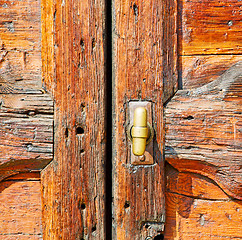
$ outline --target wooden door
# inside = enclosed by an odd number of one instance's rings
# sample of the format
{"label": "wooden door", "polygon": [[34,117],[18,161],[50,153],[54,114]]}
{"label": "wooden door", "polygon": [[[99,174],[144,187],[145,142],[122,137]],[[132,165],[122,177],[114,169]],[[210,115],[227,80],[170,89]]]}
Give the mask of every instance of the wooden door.
{"label": "wooden door", "polygon": [[[0,239],[185,239],[242,239],[241,219],[241,92],[241,2],[236,0],[216,1],[199,1],[167,0],[161,1],[99,1],[53,0],[19,1],[7,0],[0,3],[0,38],[1,42],[0,75],[0,178],[1,182],[0,189],[1,204],[0,211]],[[151,106],[151,123],[155,130],[152,154],[154,165],[132,165],[130,144],[125,130],[130,120],[129,107],[131,101],[148,102]]]}

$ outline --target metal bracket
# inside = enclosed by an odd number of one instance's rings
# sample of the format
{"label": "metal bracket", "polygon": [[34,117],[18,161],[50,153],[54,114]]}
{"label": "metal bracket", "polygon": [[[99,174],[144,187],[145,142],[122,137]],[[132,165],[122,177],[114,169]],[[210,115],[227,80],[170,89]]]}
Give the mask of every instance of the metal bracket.
{"label": "metal bracket", "polygon": [[[153,139],[154,133],[152,125],[152,103],[147,101],[133,101],[129,102],[128,110],[129,124],[126,130],[127,135],[129,140],[131,160],[131,164],[136,165],[150,165],[154,164],[153,151]],[[141,156],[137,156],[133,154],[132,140],[131,131],[133,125],[134,119],[134,113],[136,108],[138,108],[139,107],[144,107],[147,111],[147,126],[149,130],[149,136],[146,143],[146,148],[144,154]]]}

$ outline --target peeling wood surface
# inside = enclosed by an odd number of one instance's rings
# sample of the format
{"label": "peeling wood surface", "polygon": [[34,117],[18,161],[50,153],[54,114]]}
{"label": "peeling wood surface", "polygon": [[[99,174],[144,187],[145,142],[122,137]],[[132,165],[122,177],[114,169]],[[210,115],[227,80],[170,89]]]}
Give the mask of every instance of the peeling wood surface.
{"label": "peeling wood surface", "polygon": [[207,0],[203,1],[193,0],[189,1],[185,0],[178,0],[178,25],[179,67],[180,81],[183,89],[188,89],[200,87],[214,80],[222,74],[233,65],[237,62],[242,60],[242,36],[242,23],[241,2],[236,0],[228,0],[224,1],[212,0]]}
{"label": "peeling wood surface", "polygon": [[191,1],[183,0],[178,0],[179,18],[179,54],[184,55],[209,54],[242,54],[242,26],[241,1],[235,0],[217,1],[219,0],[189,0]]}
{"label": "peeling wood surface", "polygon": [[[113,150],[114,154],[113,165],[113,214],[114,218],[113,227],[113,235],[112,239],[145,239],[149,236],[155,237],[162,231],[164,219],[164,169],[163,148],[163,102],[170,98],[177,88],[177,67],[176,62],[177,56],[176,41],[177,37],[176,32],[176,2],[172,1],[155,1],[151,2],[147,1],[115,1],[113,7],[113,72],[114,76],[113,97],[114,104],[113,127]],[[156,138],[154,144],[154,156],[155,164],[148,166],[131,166],[130,157],[127,139],[125,131],[125,124],[129,123],[127,111],[127,107],[130,100],[144,100],[153,102],[153,124],[156,129]]]}
{"label": "peeling wood surface", "polygon": [[[70,239],[74,238],[105,239],[104,226],[104,158],[105,154],[104,101],[104,2],[81,2],[42,0],[40,13],[40,1],[4,1],[0,3],[0,64],[0,179],[19,172],[41,170],[52,158],[52,144],[53,104],[49,92],[57,99],[56,118],[55,160],[42,172],[43,234],[41,224],[40,183],[38,173],[24,173],[12,176],[0,182],[0,239]],[[241,138],[241,116],[237,107],[241,105],[241,76],[233,77],[234,81],[228,80],[235,69],[225,71],[241,59],[241,2],[236,0],[220,1],[193,1],[180,0],[178,5],[180,69],[184,89],[195,88],[191,91],[179,91],[178,96],[168,104],[169,119],[168,134],[172,146],[167,151],[169,163],[180,171],[166,169],[166,224],[165,239],[171,240],[176,239],[242,239],[241,218],[241,201],[230,199],[235,198],[241,199]],[[117,170],[114,174],[116,205],[115,220],[119,225],[114,231],[118,239],[143,239],[147,236],[156,236],[164,223],[153,221],[161,218],[159,214],[165,210],[159,197],[163,197],[163,180],[159,181],[163,174],[158,164],[151,168],[134,168],[126,163],[128,153],[124,152],[126,141],[125,130],[125,104],[131,99],[148,99],[160,105],[168,100],[177,89],[176,14],[177,5],[172,1],[146,3],[145,1],[132,2],[114,1],[114,51],[116,84],[118,91],[116,95],[116,137],[119,141],[117,153]],[[162,108],[157,108],[153,117],[158,129],[157,139],[162,143]],[[217,91],[219,86],[223,86],[224,91]],[[198,89],[209,82],[214,83]],[[223,73],[223,77],[215,81]],[[45,86],[43,90],[41,78]],[[130,220],[131,215],[136,222]]]}
{"label": "peeling wood surface", "polygon": [[[43,81],[47,81],[47,87],[53,84],[55,103],[55,116],[54,161],[45,169],[41,172],[43,201],[43,239],[105,239],[105,194],[104,190],[105,184],[104,168],[105,164],[106,137],[105,118],[105,52],[105,1],[68,1],[57,0],[52,3],[42,2],[49,24],[43,32],[42,38],[48,42],[50,31],[53,25],[53,40],[54,46],[49,46],[50,50],[54,47],[54,70],[48,67],[44,70],[45,77]],[[43,57],[47,63],[52,51],[46,50]]]}
{"label": "peeling wood surface", "polygon": [[1,205],[0,210],[0,239],[9,240],[13,240],[18,239],[23,240],[36,239],[42,239],[42,231],[41,214],[42,216],[41,207],[40,179],[39,174],[28,173],[30,174],[26,174],[16,175],[14,177],[6,179],[0,183],[0,201]]}
{"label": "peeling wood surface", "polygon": [[241,164],[241,119],[241,99],[242,63],[240,62],[232,67],[216,80],[200,88],[191,91],[185,90],[180,90],[173,98],[166,107],[165,111],[166,131],[166,160],[175,168],[183,172],[191,172],[206,176],[213,180],[229,195],[238,199],[242,199]]}

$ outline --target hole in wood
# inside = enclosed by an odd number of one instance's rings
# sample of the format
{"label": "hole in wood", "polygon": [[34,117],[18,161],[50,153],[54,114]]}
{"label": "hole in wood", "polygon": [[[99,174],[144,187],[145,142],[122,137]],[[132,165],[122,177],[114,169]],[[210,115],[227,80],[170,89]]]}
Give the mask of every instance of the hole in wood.
{"label": "hole in wood", "polygon": [[195,118],[193,116],[189,116],[184,118],[186,120],[191,120]]}
{"label": "hole in wood", "polygon": [[65,134],[64,132],[66,138],[68,138],[69,134],[69,129],[67,127],[65,130]]}
{"label": "hole in wood", "polygon": [[76,133],[77,135],[84,134],[84,129],[80,126],[76,128]]}
{"label": "hole in wood", "polygon": [[82,154],[86,151],[83,149],[81,149],[80,152]]}
{"label": "hole in wood", "polygon": [[94,49],[96,45],[96,41],[94,37],[92,40],[92,49]]}
{"label": "hole in wood", "polygon": [[134,15],[137,16],[138,16],[138,7],[134,2],[133,7]]}
{"label": "hole in wood", "polygon": [[154,240],[163,240],[164,239],[164,235],[162,234],[160,234],[156,236],[155,235]]}
{"label": "hole in wood", "polygon": [[26,144],[27,151],[31,152],[29,151],[33,150],[33,144],[31,143],[27,143],[29,144]]}
{"label": "hole in wood", "polygon": [[124,205],[124,208],[129,208],[130,206],[130,204],[127,200]]}
{"label": "hole in wood", "polygon": [[85,104],[83,103],[81,103],[80,107],[82,112],[85,110]]}
{"label": "hole in wood", "polygon": [[86,209],[86,207],[85,203],[81,203],[80,206],[81,211],[82,210]]}
{"label": "hole in wood", "polygon": [[83,52],[85,48],[84,40],[82,38],[80,41],[81,51]]}
{"label": "hole in wood", "polygon": [[93,226],[92,228],[92,232],[95,232],[96,230],[96,226]]}
{"label": "hole in wood", "polygon": [[233,21],[231,20],[230,19],[227,23],[228,26],[232,26],[233,25]]}

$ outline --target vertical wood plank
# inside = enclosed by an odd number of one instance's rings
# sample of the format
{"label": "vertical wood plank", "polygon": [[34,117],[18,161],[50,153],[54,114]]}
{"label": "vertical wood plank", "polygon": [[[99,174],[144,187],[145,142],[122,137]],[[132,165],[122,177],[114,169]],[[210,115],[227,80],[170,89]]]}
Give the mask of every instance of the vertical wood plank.
{"label": "vertical wood plank", "polygon": [[[163,177],[164,173],[163,144],[163,103],[172,96],[177,87],[177,79],[176,62],[177,58],[176,45],[176,1],[147,1],[141,0],[135,1],[129,1],[115,0],[113,4],[113,77],[114,81],[113,92],[114,111],[113,116],[113,192],[114,199],[113,206],[114,227],[112,239],[145,239],[149,236],[154,237],[162,231],[165,213],[164,204],[164,182]],[[125,125],[128,121],[127,116],[127,108],[129,100],[143,100],[152,102],[153,106],[153,124],[156,130],[156,134],[154,151],[155,159],[155,164],[148,166],[132,166],[130,161],[127,137],[125,133]]]}
{"label": "vertical wood plank", "polygon": [[[105,235],[104,212],[105,214],[104,175],[106,138],[105,133],[105,70],[105,4],[104,0],[92,1],[54,0],[53,5],[49,4],[45,5],[51,13],[53,24],[48,25],[54,29],[53,40],[54,47],[50,46],[50,52],[54,48],[54,73],[51,67],[45,69],[47,77],[47,86],[50,81],[54,84],[55,114],[54,161],[42,173],[43,215],[43,231],[44,239],[104,239]],[[50,30],[42,32],[48,35],[43,37],[49,38]],[[51,21],[48,16],[47,20]]]}
{"label": "vertical wood plank", "polygon": [[42,67],[42,80],[43,84],[47,90],[53,94],[53,92],[55,88],[55,80],[54,76],[55,72],[54,71],[55,67],[54,54],[54,14],[55,14],[53,0],[41,0],[41,34],[42,32],[41,41],[41,53]]}

